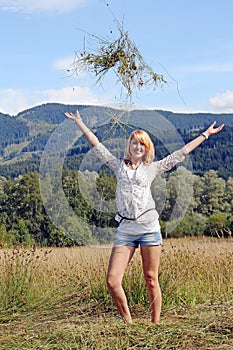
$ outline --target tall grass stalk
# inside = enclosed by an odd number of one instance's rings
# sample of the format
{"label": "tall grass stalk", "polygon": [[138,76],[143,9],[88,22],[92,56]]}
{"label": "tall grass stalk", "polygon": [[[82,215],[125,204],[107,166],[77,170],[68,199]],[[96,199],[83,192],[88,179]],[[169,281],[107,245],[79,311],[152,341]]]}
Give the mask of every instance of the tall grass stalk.
{"label": "tall grass stalk", "polygon": [[164,306],[170,307],[171,306],[183,305],[194,306],[203,303],[210,303],[218,301],[225,301],[230,300],[233,296],[233,276],[231,272],[233,269],[233,240],[209,239],[205,238],[197,239],[186,238],[188,239],[168,240],[165,245],[161,260],[160,279],[161,287],[163,292]]}
{"label": "tall grass stalk", "polygon": [[0,308],[3,310],[17,310],[23,307],[27,307],[29,305],[34,305],[38,300],[38,292],[44,282],[43,274],[40,268],[41,263],[48,260],[48,252],[45,250],[43,254],[35,249],[9,249],[1,251],[0,260],[1,267],[0,274]]}
{"label": "tall grass stalk", "polygon": [[[37,250],[9,250],[1,251],[0,256],[1,269],[0,274],[0,310],[18,310],[35,306],[58,305],[72,300],[74,308],[78,313],[82,305],[94,302],[99,309],[112,310],[113,305],[105,282],[108,263],[111,247],[102,246],[94,247],[54,248],[49,251],[45,249]],[[233,240],[198,238],[188,239],[176,239],[164,240],[159,277],[163,296],[163,309],[183,305],[193,306],[203,303],[221,302],[230,300],[233,296]],[[143,275],[139,251],[137,251],[124,277],[124,287],[131,307],[138,304],[148,309],[149,303]]]}

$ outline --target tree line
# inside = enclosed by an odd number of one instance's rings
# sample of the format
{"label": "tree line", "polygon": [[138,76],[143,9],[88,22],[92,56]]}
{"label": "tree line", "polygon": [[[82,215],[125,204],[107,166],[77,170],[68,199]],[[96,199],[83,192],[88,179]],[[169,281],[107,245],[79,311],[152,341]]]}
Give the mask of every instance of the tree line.
{"label": "tree line", "polygon": [[[79,220],[77,225],[73,225],[74,218],[67,216],[65,212],[59,212],[59,219],[62,224],[62,230],[53,223],[48,214],[48,210],[55,212],[61,197],[58,189],[54,188],[54,195],[46,211],[41,197],[38,172],[33,172],[22,175],[15,179],[0,177],[0,247],[10,247],[19,245],[60,246],[99,244],[112,242],[114,232],[116,228],[114,200],[116,187],[116,178],[102,170],[99,175],[93,172],[81,172],[77,170],[63,170],[62,188],[71,208]],[[206,171],[203,176],[195,175],[181,165],[177,170],[170,173],[165,177],[158,177],[152,184],[152,191],[160,217],[163,236],[168,237],[199,236],[228,237],[232,235],[233,227],[233,178],[230,177],[226,180],[218,176],[217,170]],[[113,207],[111,211],[105,210],[109,202]],[[73,226],[75,240],[70,232]],[[173,225],[173,229],[169,231],[169,225]]]}

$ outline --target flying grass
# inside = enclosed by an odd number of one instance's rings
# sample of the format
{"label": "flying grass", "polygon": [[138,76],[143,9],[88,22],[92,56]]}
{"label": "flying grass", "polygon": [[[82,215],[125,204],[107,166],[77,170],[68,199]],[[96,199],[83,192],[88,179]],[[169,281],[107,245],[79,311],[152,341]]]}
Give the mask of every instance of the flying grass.
{"label": "flying grass", "polygon": [[81,53],[76,52],[71,68],[67,70],[77,75],[84,70],[94,73],[97,83],[102,81],[107,73],[113,71],[117,78],[117,82],[120,82],[125,89],[127,97],[131,97],[135,89],[141,89],[144,87],[151,87],[154,89],[159,85],[161,85],[166,82],[163,75],[157,73],[148,65],[134,42],[130,38],[128,33],[121,24],[117,20],[117,27],[118,35],[117,39],[104,38],[90,34],[87,34],[95,41],[94,45],[95,49],[87,50],[85,46],[84,49]]}

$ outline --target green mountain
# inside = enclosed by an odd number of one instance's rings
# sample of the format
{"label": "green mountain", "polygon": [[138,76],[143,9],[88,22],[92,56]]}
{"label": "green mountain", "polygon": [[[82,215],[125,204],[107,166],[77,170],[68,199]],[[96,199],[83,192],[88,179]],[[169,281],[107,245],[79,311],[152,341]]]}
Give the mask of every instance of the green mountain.
{"label": "green mountain", "polygon": [[[33,171],[38,171],[42,153],[50,137],[55,129],[65,120],[64,112],[69,111],[74,112],[78,108],[83,118],[87,123],[97,134],[100,139],[113,139],[117,137],[127,136],[134,128],[146,124],[146,130],[150,130],[150,126],[155,125],[159,132],[163,132],[169,135],[171,145],[174,141],[174,131],[180,135],[185,142],[187,142],[197,135],[215,120],[219,123],[224,123],[226,126],[222,132],[206,142],[191,155],[194,172],[201,174],[207,170],[211,169],[218,170],[220,176],[227,178],[233,174],[233,114],[220,114],[214,115],[210,113],[183,114],[166,111],[140,110],[125,111],[108,107],[67,105],[55,103],[49,103],[25,110],[14,116],[0,113],[0,176],[13,177]],[[88,150],[88,146],[82,136],[73,146],[69,151],[66,157],[65,168],[70,169],[77,169],[82,159],[82,155]],[[167,151],[159,140],[154,139],[157,151],[158,158],[164,156]]]}

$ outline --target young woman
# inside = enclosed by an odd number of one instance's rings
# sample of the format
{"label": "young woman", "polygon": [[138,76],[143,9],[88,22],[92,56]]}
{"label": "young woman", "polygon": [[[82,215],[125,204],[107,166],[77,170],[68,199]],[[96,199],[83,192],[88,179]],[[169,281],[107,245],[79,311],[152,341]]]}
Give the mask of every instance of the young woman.
{"label": "young woman", "polygon": [[129,138],[126,153],[126,159],[121,160],[112,155],[84,123],[77,109],[76,115],[66,112],[66,117],[74,121],[83,133],[97,156],[104,160],[107,165],[115,172],[117,179],[116,202],[118,211],[116,218],[119,224],[115,237],[109,264],[107,276],[107,283],[109,291],[122,318],[126,322],[131,323],[132,320],[125,293],[122,287],[122,281],[124,273],[134,254],[136,248],[140,247],[144,277],[148,291],[150,302],[151,321],[156,324],[159,322],[161,310],[162,300],[161,292],[158,279],[162,240],[158,216],[150,189],[151,183],[157,175],[169,170],[177,164],[185,159],[186,156],[210,136],[221,131],[224,125],[215,128],[216,122],[209,126],[207,130],[180,149],[174,152],[163,159],[158,161],[154,161],[154,146],[148,134],[142,130],[137,130],[133,131]]}

